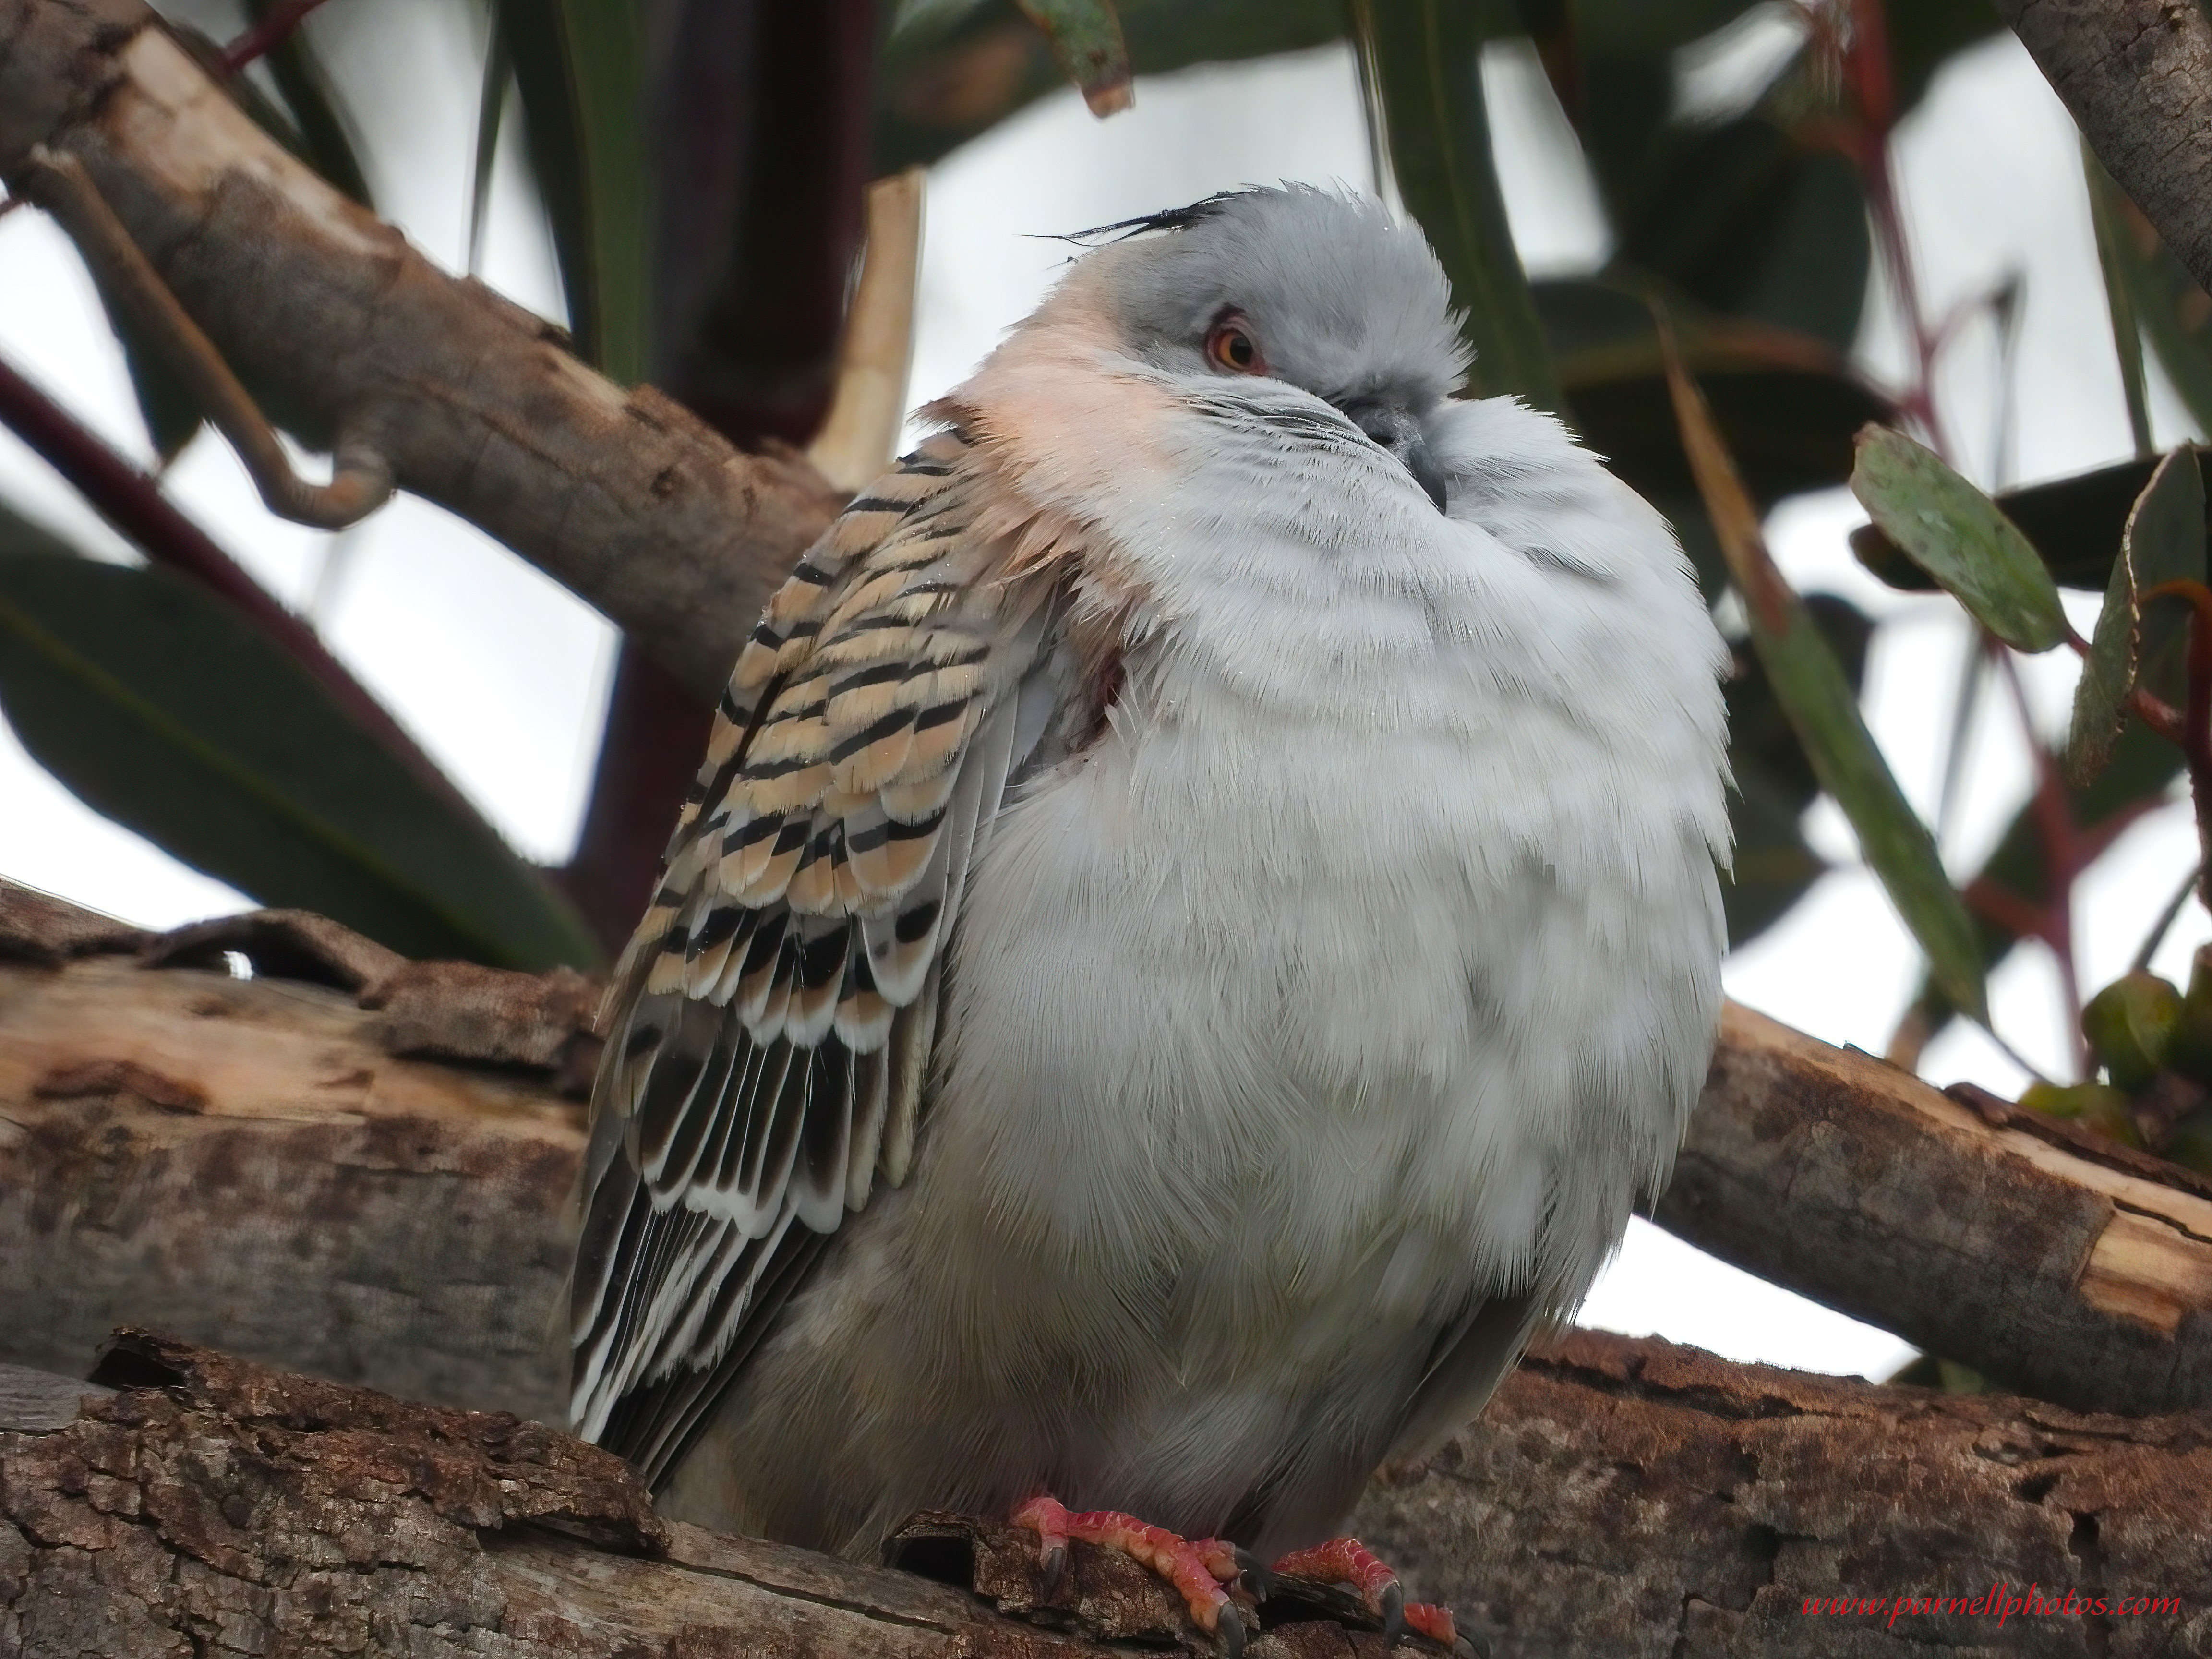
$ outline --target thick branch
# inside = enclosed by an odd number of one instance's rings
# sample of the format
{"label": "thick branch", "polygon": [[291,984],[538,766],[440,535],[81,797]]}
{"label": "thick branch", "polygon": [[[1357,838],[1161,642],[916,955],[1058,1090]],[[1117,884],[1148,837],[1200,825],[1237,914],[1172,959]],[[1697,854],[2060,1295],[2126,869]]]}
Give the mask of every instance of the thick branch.
{"label": "thick branch", "polygon": [[[254,1366],[169,1340],[128,1333],[102,1363],[97,1388],[0,1367],[0,1650],[9,1653],[402,1652],[425,1656],[691,1653],[1060,1656],[1212,1650],[1159,1582],[1117,1553],[1080,1544],[1060,1584],[1042,1582],[1034,1541],[998,1522],[921,1516],[895,1548],[908,1572],[860,1566],[660,1522],[626,1466],[560,1433],[507,1417],[444,1410]],[[2124,1654],[2198,1650],[2212,1523],[2194,1498],[2212,1478],[2212,1417],[2081,1419],[2050,1407],[1731,1366],[1669,1344],[1580,1334],[1511,1377],[1484,1417],[1427,1465],[1378,1480],[1357,1522],[1424,1590],[1450,1598],[1495,1659],[1556,1654]],[[1262,1607],[1250,1659],[1382,1659],[1376,1623],[1340,1594],[1290,1585]],[[2041,1613],[1986,1599],[1994,1583],[2002,1597],[2103,1601],[2104,1611]],[[1899,1611],[1893,1598],[1941,1596],[1960,1610]]]}
{"label": "thick branch", "polygon": [[605,612],[706,701],[717,695],[738,647],[790,562],[832,516],[842,498],[795,455],[742,455],[678,405],[647,387],[625,392],[575,361],[556,330],[473,283],[442,274],[394,232],[315,177],[252,125],[160,28],[139,0],[0,0],[0,173],[18,187],[37,143],[75,157],[183,307],[270,411],[310,442],[328,445],[342,434],[387,459],[398,483],[482,526]]}
{"label": "thick branch", "polygon": [[1903,1071],[1853,1050],[1838,1050],[1742,1008],[1732,1006],[1690,1138],[1654,1218],[1674,1232],[1730,1261],[2036,1395],[2087,1409],[2148,1412],[2212,1404],[2212,1195],[2188,1172],[2022,1113],[1996,1124]]}
{"label": "thick branch", "polygon": [[1087,1656],[1104,1653],[1097,1644],[1006,1622],[971,1596],[908,1574],[850,1566],[774,1545],[714,1536],[657,1519],[632,1471],[613,1456],[532,1423],[431,1407],[256,1367],[157,1339],[126,1338],[100,1373],[125,1391],[41,1387],[40,1373],[0,1376],[0,1653],[131,1655],[362,1653],[532,1659],[652,1654]]}
{"label": "thick branch", "polygon": [[2201,285],[2212,287],[2212,27],[2196,0],[1996,0],[1996,8],[2026,45],[2111,175],[2130,195]]}
{"label": "thick branch", "polygon": [[[1581,1331],[1522,1363],[1479,1419],[1424,1467],[1384,1473],[1354,1516],[1354,1530],[1407,1576],[1412,1590],[1458,1607],[1462,1627],[1490,1633],[1492,1659],[1541,1656],[1850,1655],[1855,1659],[1929,1659],[1942,1653],[2116,1656],[2193,1651],[2212,1634],[2211,1513],[2193,1498],[2212,1475],[2212,1412],[2138,1419],[2081,1416],[2018,1398],[1960,1396],[1725,1363],[1695,1350]],[[2060,1602],[2069,1590],[2110,1603],[2103,1615],[1900,1607],[1899,1599],[1984,1598],[1995,1584],[2024,1601],[2031,1586]],[[2164,1610],[2118,1611],[2120,1598],[2167,1598]]]}

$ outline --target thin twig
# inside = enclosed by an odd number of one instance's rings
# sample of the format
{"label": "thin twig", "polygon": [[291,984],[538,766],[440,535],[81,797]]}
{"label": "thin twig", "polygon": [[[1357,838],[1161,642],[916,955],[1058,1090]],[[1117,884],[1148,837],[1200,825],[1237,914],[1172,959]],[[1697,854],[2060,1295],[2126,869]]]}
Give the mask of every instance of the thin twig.
{"label": "thin twig", "polygon": [[2040,1068],[2019,1052],[1997,1031],[1990,1022],[1966,1014],[1967,1019],[1983,1031],[2001,1053],[2032,1079],[2039,1082],[2049,1084],[2054,1081]]}
{"label": "thin twig", "polygon": [[1849,16],[1849,39],[1840,52],[1843,72],[1859,111],[1846,150],[1859,169],[1877,242],[1888,269],[1914,351],[1914,380],[1901,402],[1928,433],[1932,447],[1941,455],[1954,453],[1934,404],[1933,375],[1940,343],[1926,320],[1889,156],[1889,139],[1896,120],[1885,15],[1881,0],[1838,0]]}
{"label": "thin twig", "polygon": [[154,562],[185,574],[231,605],[301,664],[372,737],[442,799],[477,819],[481,816],[368,690],[360,684],[304,623],[260,586],[137,469],[8,363],[0,358],[0,421],[58,471],[104,519]]}
{"label": "thin twig", "polygon": [[2190,896],[2196,889],[2202,877],[2203,864],[2201,860],[2191,871],[2163,908],[2157,921],[2132,961],[2131,971],[2138,974],[2148,971],[2152,958],[2171,930]]}
{"label": "thin twig", "polygon": [[390,498],[393,487],[392,468],[363,434],[342,432],[335,447],[333,476],[327,484],[313,483],[295,473],[275,432],[221,356],[163,282],[75,156],[42,144],[34,147],[22,173],[31,196],[56,217],[126,312],[146,331],[210,419],[231,442],[272,514],[319,528],[339,529],[368,515]]}

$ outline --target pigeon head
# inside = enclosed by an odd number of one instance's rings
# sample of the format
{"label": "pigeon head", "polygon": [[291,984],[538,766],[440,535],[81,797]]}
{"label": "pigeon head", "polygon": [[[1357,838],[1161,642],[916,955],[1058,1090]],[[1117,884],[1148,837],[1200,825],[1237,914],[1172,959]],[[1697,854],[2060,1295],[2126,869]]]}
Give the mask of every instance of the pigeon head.
{"label": "pigeon head", "polygon": [[1429,450],[1424,425],[1462,382],[1468,360],[1442,268],[1419,229],[1398,224],[1378,202],[1310,186],[1246,189],[1090,234],[1120,237],[1085,263],[1101,266],[1128,353],[1177,377],[1266,377],[1296,386],[1331,404],[1407,465],[1442,510],[1444,481]]}

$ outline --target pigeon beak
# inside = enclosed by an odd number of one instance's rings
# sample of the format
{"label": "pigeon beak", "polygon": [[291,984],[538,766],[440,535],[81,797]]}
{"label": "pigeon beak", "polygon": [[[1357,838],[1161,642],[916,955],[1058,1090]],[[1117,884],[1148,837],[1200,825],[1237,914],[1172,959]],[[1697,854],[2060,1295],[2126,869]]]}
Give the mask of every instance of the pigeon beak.
{"label": "pigeon beak", "polygon": [[1447,482],[1428,445],[1421,426],[1407,409],[1395,404],[1371,403],[1357,405],[1345,411],[1372,441],[1392,454],[1405,466],[1441,513],[1447,510]]}

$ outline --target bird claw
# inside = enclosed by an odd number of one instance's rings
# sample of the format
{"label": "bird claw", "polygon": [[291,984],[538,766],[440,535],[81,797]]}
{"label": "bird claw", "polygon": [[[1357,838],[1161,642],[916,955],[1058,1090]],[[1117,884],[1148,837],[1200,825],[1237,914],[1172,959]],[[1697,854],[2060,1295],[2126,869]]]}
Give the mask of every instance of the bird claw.
{"label": "bird claw", "polygon": [[1217,1539],[1188,1540],[1119,1511],[1071,1512],[1051,1496],[1041,1494],[1019,1507],[1011,1518],[1014,1525],[1037,1532],[1047,1596],[1056,1595],[1067,1571],[1070,1540],[1113,1546],[1167,1582],[1182,1596],[1194,1622],[1219,1639],[1227,1659],[1240,1659],[1247,1637],[1243,1618],[1222,1586],[1237,1581],[1241,1568],[1231,1547]]}
{"label": "bird claw", "polygon": [[1224,1659],[1241,1659],[1247,1640],[1242,1614],[1232,1602],[1221,1607],[1217,1615],[1216,1632]]}
{"label": "bird claw", "polygon": [[1070,1553],[1065,1541],[1054,1542],[1040,1540],[1041,1580],[1043,1594],[1048,1600],[1056,1599],[1066,1582],[1070,1562]]}
{"label": "bird claw", "polygon": [[1380,1592],[1378,1610],[1382,1619],[1386,1645],[1394,1649],[1403,1640],[1407,1628],[1407,1613],[1402,1584],[1394,1577]]}
{"label": "bird claw", "polygon": [[1273,1569],[1246,1548],[1240,1546],[1235,1549],[1234,1559],[1238,1568],[1240,1580],[1257,1601],[1268,1599],[1275,1586],[1277,1575]]}
{"label": "bird claw", "polygon": [[1387,1644],[1395,1648],[1410,1631],[1455,1652],[1473,1648],[1458,1633],[1450,1610],[1433,1604],[1407,1602],[1399,1577],[1356,1539],[1340,1538],[1314,1547],[1291,1553],[1274,1564],[1271,1576],[1295,1577],[1351,1586],[1382,1623]]}

